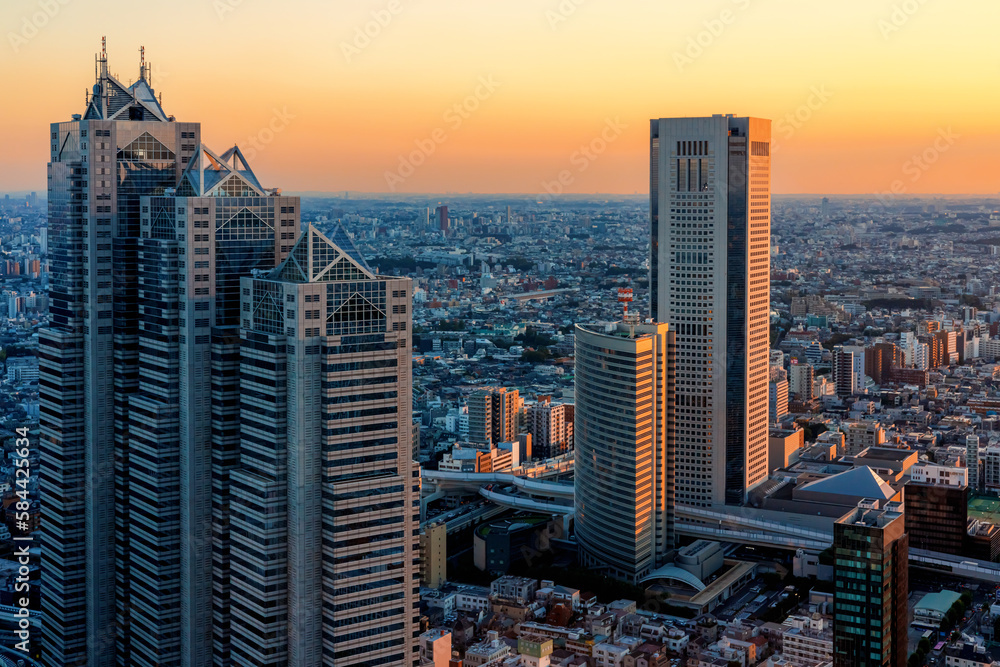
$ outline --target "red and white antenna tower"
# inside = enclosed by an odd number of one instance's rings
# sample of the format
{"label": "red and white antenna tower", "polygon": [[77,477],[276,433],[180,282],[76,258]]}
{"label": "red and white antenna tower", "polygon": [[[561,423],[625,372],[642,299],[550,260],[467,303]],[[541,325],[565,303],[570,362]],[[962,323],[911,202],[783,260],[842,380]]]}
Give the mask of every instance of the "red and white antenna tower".
{"label": "red and white antenna tower", "polygon": [[623,304],[623,321],[629,325],[630,329],[630,338],[634,337],[634,329],[639,320],[638,315],[634,313],[630,314],[628,308],[629,303],[633,302],[633,291],[631,287],[623,287],[618,289],[618,301]]}

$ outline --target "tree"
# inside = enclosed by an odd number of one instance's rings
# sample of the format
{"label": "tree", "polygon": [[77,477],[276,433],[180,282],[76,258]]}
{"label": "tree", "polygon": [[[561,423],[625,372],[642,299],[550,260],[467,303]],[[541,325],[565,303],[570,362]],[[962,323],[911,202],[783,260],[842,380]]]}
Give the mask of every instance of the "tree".
{"label": "tree", "polygon": [[545,363],[551,356],[547,348],[543,347],[536,350],[525,350],[522,354],[521,361],[532,363]]}

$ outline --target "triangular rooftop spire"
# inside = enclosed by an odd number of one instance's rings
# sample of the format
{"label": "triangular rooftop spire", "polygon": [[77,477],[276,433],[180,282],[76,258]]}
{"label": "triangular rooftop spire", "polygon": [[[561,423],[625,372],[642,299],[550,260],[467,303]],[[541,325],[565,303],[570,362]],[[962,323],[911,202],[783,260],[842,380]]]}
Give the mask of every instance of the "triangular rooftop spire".
{"label": "triangular rooftop spire", "polygon": [[297,282],[328,282],[348,280],[373,280],[378,279],[363,260],[359,261],[360,255],[341,230],[341,238],[350,244],[351,252],[331,240],[310,224],[298,240],[285,261],[270,274],[269,278]]}
{"label": "triangular rooftop spire", "polygon": [[150,67],[145,62],[144,48],[141,52],[140,77],[134,84],[128,87],[109,72],[107,59],[106,38],[102,38],[102,52],[97,56],[95,66],[96,83],[84,117],[91,119],[120,120],[136,120],[170,122],[171,118],[164,112],[151,86],[150,77]]}
{"label": "triangular rooftop spire", "polygon": [[232,148],[222,156],[216,154],[200,143],[181,178],[181,184],[178,189],[179,196],[267,196],[264,190],[237,147]]}

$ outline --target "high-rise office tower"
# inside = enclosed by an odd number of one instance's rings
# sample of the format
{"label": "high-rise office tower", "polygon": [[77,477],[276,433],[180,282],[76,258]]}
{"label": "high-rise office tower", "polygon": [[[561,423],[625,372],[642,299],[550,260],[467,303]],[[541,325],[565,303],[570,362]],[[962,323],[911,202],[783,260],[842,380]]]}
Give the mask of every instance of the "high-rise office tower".
{"label": "high-rise office tower", "polygon": [[906,666],[908,647],[908,537],[904,531],[905,519],[898,503],[890,503],[880,510],[873,501],[863,501],[858,507],[836,521],[834,527],[834,607],[834,667],[902,667]]}
{"label": "high-rise office tower", "polygon": [[476,443],[491,444],[516,441],[518,432],[519,415],[523,404],[517,389],[511,389],[503,387],[487,387],[473,392],[468,401],[469,413],[469,440]]}
{"label": "high-rise office tower", "polygon": [[237,147],[219,156],[199,145],[200,126],[166,117],[149,84],[149,67],[142,64],[139,81],[127,88],[110,74],[102,51],[94,95],[82,117],[52,126],[50,219],[53,253],[52,326],[40,335],[42,377],[43,608],[46,614],[42,662],[47,665],[212,665],[228,666],[228,477],[238,445],[239,278],[255,269],[273,269],[293,244],[298,229],[297,198],[283,198],[262,188]]}
{"label": "high-rise office tower", "polygon": [[447,236],[449,229],[449,211],[447,206],[443,205],[437,207],[436,212],[439,230],[443,235]]}
{"label": "high-rise office tower", "polygon": [[966,546],[968,525],[968,505],[970,489],[967,483],[968,473],[967,468],[954,465],[936,465],[922,463],[911,467],[911,479],[906,483],[904,492],[905,514],[905,526],[910,545],[914,548],[956,555],[963,554]]}
{"label": "high-rise office tower", "polygon": [[742,504],[752,488],[766,480],[768,472],[768,375],[770,274],[770,120],[718,115],[706,118],[655,119],[651,121],[651,236],[650,279],[652,319],[670,323],[678,338],[678,393],[692,404],[678,415],[677,503],[689,505]]}
{"label": "high-rise office tower", "polygon": [[232,475],[231,563],[232,658],[235,665],[303,667],[313,665],[410,667],[417,658],[419,563],[419,466],[411,459],[411,280],[376,276],[340,229],[330,239],[311,227],[304,232],[283,264],[270,274],[242,279],[241,321],[240,463]]}
{"label": "high-rise office tower", "polygon": [[[198,123],[178,123],[164,112],[151,87],[148,66],[141,64],[138,81],[128,87],[109,73],[105,50],[97,59],[97,79],[84,114],[51,125],[48,202],[51,279],[50,326],[39,333],[41,426],[42,588],[44,663],[52,667],[81,664],[96,667],[116,665],[115,654],[127,649],[118,629],[126,626],[135,602],[129,598],[129,536],[132,522],[141,518],[129,516],[130,398],[139,389],[139,348],[137,251],[140,221],[140,196],[161,194],[178,183],[201,138]],[[156,551],[157,544],[134,546]]]}
{"label": "high-rise office tower", "polygon": [[676,338],[668,324],[613,324],[603,325],[576,325],[576,399],[574,433],[577,460],[575,481],[576,529],[581,563],[613,577],[634,582],[661,565],[674,545],[675,413],[679,410],[691,410],[695,403],[692,395],[676,396],[685,407],[675,406]]}
{"label": "high-rise office tower", "polygon": [[255,270],[272,270],[289,252],[299,231],[299,199],[264,190],[236,146],[220,156],[200,145],[171,196],[142,197],[138,249],[138,313],[140,382],[131,399],[130,455],[126,478],[131,492],[124,509],[130,518],[129,544],[156,545],[156,549],[125,549],[131,607],[122,648],[135,664],[171,664],[200,665],[229,664],[229,476],[238,462],[240,279]]}

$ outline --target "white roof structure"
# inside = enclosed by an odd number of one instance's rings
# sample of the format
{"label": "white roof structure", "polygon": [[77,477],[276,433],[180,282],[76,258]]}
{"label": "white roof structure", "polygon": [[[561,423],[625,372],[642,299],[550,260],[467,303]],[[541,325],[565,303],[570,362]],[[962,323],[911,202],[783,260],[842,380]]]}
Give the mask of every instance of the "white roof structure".
{"label": "white roof structure", "polygon": [[299,282],[324,282],[350,280],[377,280],[378,278],[365,261],[343,229],[338,224],[333,235],[333,241],[310,224],[283,263],[270,274],[269,278]]}
{"label": "white roof structure", "polygon": [[200,144],[182,176],[177,192],[177,196],[200,197],[262,197],[267,195],[238,146],[234,146],[220,156],[215,153],[202,144]]}
{"label": "white roof structure", "polygon": [[893,498],[896,494],[892,487],[868,466],[861,466],[805,484],[799,490],[815,493],[860,497],[887,500]]}

